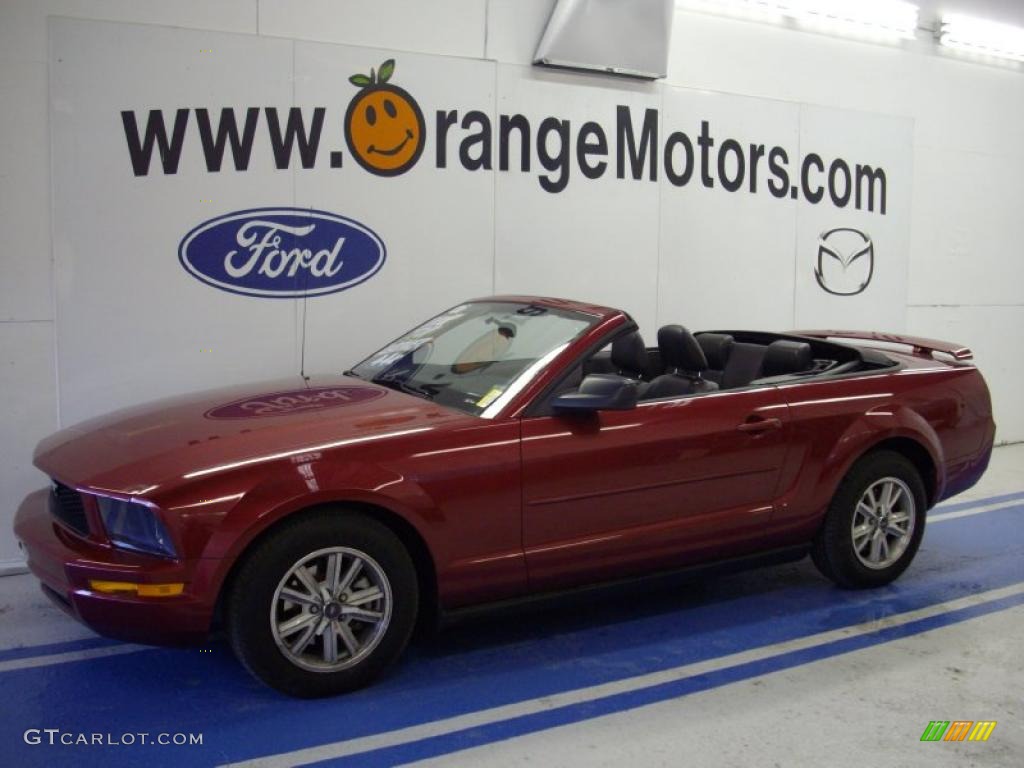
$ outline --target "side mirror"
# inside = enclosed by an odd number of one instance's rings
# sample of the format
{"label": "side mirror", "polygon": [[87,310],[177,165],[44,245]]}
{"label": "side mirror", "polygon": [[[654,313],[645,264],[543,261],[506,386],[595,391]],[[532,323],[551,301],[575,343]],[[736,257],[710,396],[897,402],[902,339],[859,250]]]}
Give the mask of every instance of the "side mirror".
{"label": "side mirror", "polygon": [[560,394],[551,401],[552,408],[558,412],[594,412],[602,410],[627,410],[635,407],[638,400],[638,382],[612,374],[592,374],[585,377],[577,391]]}

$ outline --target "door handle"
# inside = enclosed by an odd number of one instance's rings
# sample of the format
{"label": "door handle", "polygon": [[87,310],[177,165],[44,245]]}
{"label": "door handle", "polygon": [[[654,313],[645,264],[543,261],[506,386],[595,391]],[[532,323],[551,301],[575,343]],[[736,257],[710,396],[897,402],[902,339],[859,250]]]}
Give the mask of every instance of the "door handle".
{"label": "door handle", "polygon": [[782,424],[781,420],[777,418],[770,418],[750,417],[752,418],[738,425],[736,429],[741,432],[748,433],[760,433],[781,428]]}

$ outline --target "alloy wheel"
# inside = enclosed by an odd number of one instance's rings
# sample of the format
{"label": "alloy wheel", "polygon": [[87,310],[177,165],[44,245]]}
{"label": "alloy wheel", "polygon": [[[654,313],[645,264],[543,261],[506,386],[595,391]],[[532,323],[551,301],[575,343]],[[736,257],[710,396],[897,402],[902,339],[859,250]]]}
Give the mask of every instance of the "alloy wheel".
{"label": "alloy wheel", "polygon": [[870,484],[857,502],[852,519],[852,540],[854,552],[862,565],[874,570],[879,570],[889,567],[903,555],[912,540],[915,524],[915,498],[908,485],[901,479],[892,476],[882,478]]}
{"label": "alloy wheel", "polygon": [[273,597],[270,613],[271,630],[277,646],[289,661],[306,670],[328,673],[352,667],[368,656],[382,639],[390,622],[393,604],[390,582],[380,565],[365,552],[346,547],[331,547],[310,553],[294,564],[280,581]]}

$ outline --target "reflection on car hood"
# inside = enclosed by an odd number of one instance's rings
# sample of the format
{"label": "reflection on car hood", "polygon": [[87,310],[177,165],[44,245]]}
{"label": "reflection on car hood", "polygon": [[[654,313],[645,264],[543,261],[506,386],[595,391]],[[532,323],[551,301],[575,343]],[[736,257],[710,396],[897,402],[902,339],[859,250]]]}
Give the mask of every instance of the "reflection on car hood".
{"label": "reflection on car hood", "polygon": [[132,494],[166,480],[178,478],[210,466],[334,443],[370,438],[374,436],[437,427],[444,422],[469,418],[425,400],[351,377],[336,375],[304,379],[300,377],[196,393],[128,408],[69,427],[43,440],[36,449],[34,463],[43,471],[67,484]]}

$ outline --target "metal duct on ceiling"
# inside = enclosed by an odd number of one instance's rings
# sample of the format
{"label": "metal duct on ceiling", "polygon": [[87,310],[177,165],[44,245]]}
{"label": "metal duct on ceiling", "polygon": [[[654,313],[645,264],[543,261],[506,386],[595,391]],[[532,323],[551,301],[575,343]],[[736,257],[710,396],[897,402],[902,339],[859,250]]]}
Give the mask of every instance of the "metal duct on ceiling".
{"label": "metal duct on ceiling", "polygon": [[675,0],[557,0],[534,57],[534,63],[548,66],[600,71],[606,73],[651,79],[666,77],[670,38]]}

